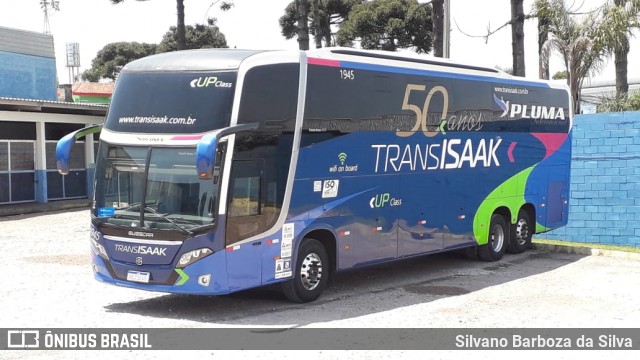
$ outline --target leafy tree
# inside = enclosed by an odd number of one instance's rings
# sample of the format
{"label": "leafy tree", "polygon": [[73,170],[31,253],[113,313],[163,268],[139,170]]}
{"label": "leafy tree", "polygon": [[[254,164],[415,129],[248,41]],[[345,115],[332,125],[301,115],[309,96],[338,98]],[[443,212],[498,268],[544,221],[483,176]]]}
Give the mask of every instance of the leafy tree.
{"label": "leafy tree", "polygon": [[293,0],[285,9],[285,14],[279,20],[282,35],[287,39],[290,39],[296,36],[300,50],[309,50],[309,9],[310,11],[308,0]]}
{"label": "leafy tree", "polygon": [[[554,74],[552,78],[553,79],[555,80],[566,79],[568,78],[568,74],[566,70],[562,71],[559,71]],[[548,72],[548,69],[547,70]]]}
{"label": "leafy tree", "polygon": [[[298,36],[298,20],[301,18],[298,14],[298,1],[296,0],[287,5],[285,9],[285,13],[279,20],[282,35],[287,39],[291,39]],[[299,47],[302,51],[302,45],[300,45],[300,39],[298,39]]]}
{"label": "leafy tree", "polygon": [[[176,28],[177,44],[177,50],[181,50],[186,49],[186,30],[185,25],[184,4],[184,0],[176,0],[177,10],[177,24]],[[220,9],[224,11],[229,10],[233,5],[233,1],[223,1],[221,5],[220,4]],[[119,4],[125,1],[123,0],[108,0],[114,4]],[[212,5],[218,2],[222,0],[216,0]],[[138,1],[149,1],[147,0],[135,0]]]}
{"label": "leafy tree", "polygon": [[631,111],[635,111],[640,110],[640,91],[636,91],[624,96],[616,96],[609,98],[603,98],[600,103],[597,107],[597,112],[614,112]]}
{"label": "leafy tree", "polygon": [[[173,51],[177,50],[177,34],[176,27],[171,26],[169,31],[165,34],[159,45],[133,42],[120,42],[108,44],[100,50],[92,61],[92,67],[82,73],[82,79],[86,81],[97,82],[102,79],[108,79],[115,80],[123,66],[134,60],[157,53]],[[209,48],[226,48],[227,46],[225,37],[216,25],[214,19],[209,19],[209,25],[202,25],[188,26],[185,28],[186,32],[186,49]]]}
{"label": "leafy tree", "polygon": [[549,6],[548,0],[535,0],[533,7],[538,19],[538,44],[539,66],[539,79],[549,79],[549,65],[548,60],[541,56],[544,44],[548,39],[550,18],[552,9]]}
{"label": "leafy tree", "polygon": [[[184,0],[176,0],[177,10],[177,25],[176,27],[178,40],[177,41],[179,50],[185,49],[185,31],[184,8]],[[124,0],[108,0],[114,4],[119,4],[124,2]],[[138,1],[149,1],[147,0],[135,0]]]}
{"label": "leafy tree", "polygon": [[428,53],[432,46],[432,12],[430,4],[421,4],[416,0],[372,0],[354,6],[347,19],[341,24],[337,39],[338,44],[342,46],[352,46],[355,40],[359,40],[361,48],[394,51],[400,48],[408,48],[412,47],[419,53]]}
{"label": "leafy tree", "polygon": [[121,69],[128,63],[134,60],[156,53],[157,44],[152,44],[132,42],[118,42],[105,45],[97,54],[93,60],[91,68],[83,72],[81,76],[84,81],[97,82],[102,79],[108,79],[115,80]]}
{"label": "leafy tree", "polygon": [[613,3],[608,3],[604,5],[602,20],[603,24],[594,35],[597,41],[601,43],[614,58],[616,77],[616,96],[620,98],[625,96],[629,89],[628,82],[628,54],[630,49],[629,42],[629,38],[633,35],[631,30],[640,26],[640,22],[638,17],[640,14],[640,0],[613,0]]}
{"label": "leafy tree", "polygon": [[310,30],[314,37],[316,49],[322,47],[323,39],[326,47],[334,45],[332,27],[338,26],[348,18],[348,16],[354,5],[360,4],[365,0],[311,0],[311,8],[312,12],[311,17],[311,26]]}
{"label": "leafy tree", "polygon": [[543,55],[547,60],[552,49],[559,52],[564,60],[567,73],[567,81],[571,90],[576,112],[580,110],[580,88],[585,77],[601,69],[603,63],[603,59],[612,54],[616,55],[616,83],[617,97],[622,98],[628,89],[627,78],[627,55],[629,47],[629,38],[632,34],[630,30],[638,26],[638,14],[640,10],[640,0],[616,0],[612,3],[607,3],[579,21],[569,13],[564,0],[547,0],[549,12],[549,30],[553,37],[546,42],[543,48]]}
{"label": "leafy tree", "polygon": [[[194,27],[190,25],[185,27],[185,49],[216,48],[227,48],[226,39],[224,35],[215,24],[215,19],[209,19],[209,25],[196,24]],[[177,28],[172,26],[168,32],[164,35],[162,40],[156,49],[158,53],[174,51],[178,50],[178,43]]]}
{"label": "leafy tree", "polygon": [[598,13],[592,13],[580,20],[570,14],[564,0],[548,0],[550,8],[549,29],[552,36],[544,43],[542,55],[545,59],[549,59],[551,52],[555,50],[560,54],[564,61],[565,68],[567,72],[567,82],[570,88],[575,113],[580,113],[580,90],[585,77],[600,70],[603,64],[603,60],[607,54],[606,46],[597,35],[604,31],[603,27],[608,25],[600,18]]}
{"label": "leafy tree", "polygon": [[[340,25],[347,17],[353,6],[362,2],[365,0],[306,0],[307,3],[305,12],[306,16],[302,16],[297,10],[305,6],[301,0],[294,0],[285,9],[285,13],[279,20],[282,35],[287,39],[298,38],[300,50],[304,47],[308,48],[308,37],[309,33],[313,35],[316,48],[322,47],[324,40],[324,46],[330,46],[334,45],[332,27]],[[303,26],[306,23],[308,27],[305,31]]]}
{"label": "leafy tree", "polygon": [[298,18],[297,29],[297,37],[299,45],[299,50],[309,50],[309,29],[308,25],[307,16],[309,9],[309,0],[296,0],[297,18]]}

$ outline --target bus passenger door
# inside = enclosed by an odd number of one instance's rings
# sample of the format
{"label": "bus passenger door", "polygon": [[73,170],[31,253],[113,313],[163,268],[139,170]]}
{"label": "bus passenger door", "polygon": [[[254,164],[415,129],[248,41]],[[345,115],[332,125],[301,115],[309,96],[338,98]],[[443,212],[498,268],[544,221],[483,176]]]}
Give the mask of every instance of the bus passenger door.
{"label": "bus passenger door", "polygon": [[257,159],[255,160],[234,160],[232,165],[228,200],[226,230],[225,235],[226,239],[228,280],[230,290],[234,290],[257,286],[261,285],[262,255],[262,245],[261,241],[242,242],[264,230],[263,221],[263,206],[265,193],[264,174],[264,161]]}

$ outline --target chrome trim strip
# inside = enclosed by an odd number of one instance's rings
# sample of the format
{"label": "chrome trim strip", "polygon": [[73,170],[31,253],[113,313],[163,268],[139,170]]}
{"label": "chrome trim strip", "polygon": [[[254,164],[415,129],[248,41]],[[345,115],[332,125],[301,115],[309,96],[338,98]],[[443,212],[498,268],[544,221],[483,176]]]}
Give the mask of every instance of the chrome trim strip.
{"label": "chrome trim strip", "polygon": [[[228,193],[232,160],[235,141],[235,134],[232,134],[226,137],[227,143],[227,147],[219,185],[220,189],[218,217],[226,214]],[[253,56],[246,58],[239,64],[237,76],[230,120],[229,127],[237,125],[241,96],[243,89],[245,76],[247,72],[251,67],[246,68],[246,61]],[[226,224],[224,224],[225,228],[226,231]]]}
{"label": "chrome trim strip", "polygon": [[298,159],[300,142],[301,140],[302,125],[304,117],[306,95],[307,77],[307,54],[303,51],[299,51],[299,57],[300,71],[298,95],[298,105],[297,109],[295,131],[291,159],[284,198],[280,214],[278,220],[269,230],[246,239],[227,246],[227,247],[240,245],[268,237],[280,231],[288,216],[289,209]]}
{"label": "chrome trim strip", "polygon": [[105,235],[103,237],[107,240],[130,243],[138,244],[155,245],[165,245],[178,246],[182,245],[183,241],[158,240],[138,239],[121,237],[117,236]]}
{"label": "chrome trim strip", "polygon": [[[286,63],[288,58],[295,54],[290,51],[273,51],[254,54],[242,60],[238,67],[238,74],[236,82],[236,87],[229,126],[234,126],[238,124],[238,116],[240,107],[241,95],[243,90],[244,82],[247,72],[255,66]],[[233,134],[226,137],[227,141],[227,152],[225,158],[225,163],[221,179],[220,188],[220,198],[219,202],[218,215],[226,215],[230,176],[230,168],[232,161],[236,135]],[[258,238],[255,236],[249,239],[233,244],[236,245]]]}
{"label": "chrome trim strip", "polygon": [[110,144],[119,145],[142,146],[169,146],[194,147],[206,133],[190,134],[170,134],[124,133],[112,131],[103,127],[100,134],[100,140],[104,141]]}

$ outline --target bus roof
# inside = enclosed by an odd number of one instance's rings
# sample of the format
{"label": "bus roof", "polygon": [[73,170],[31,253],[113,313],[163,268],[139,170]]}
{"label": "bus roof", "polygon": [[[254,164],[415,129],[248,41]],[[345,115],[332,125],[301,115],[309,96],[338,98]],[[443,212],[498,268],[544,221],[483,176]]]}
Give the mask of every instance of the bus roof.
{"label": "bus roof", "polygon": [[[394,52],[335,47],[337,48],[328,48],[314,49],[306,51],[309,57],[327,60],[345,61],[368,64],[440,72],[453,74],[477,76],[495,79],[499,82],[504,82],[519,85],[530,85],[564,89],[568,91],[568,87],[562,82],[555,82],[544,80],[516,77],[497,69],[456,62],[443,58],[438,58],[407,52]],[[254,55],[261,54],[269,56],[279,52],[283,54],[282,50],[250,50],[228,49],[199,49],[157,54],[133,61],[125,66],[123,71],[200,71],[234,69],[238,69],[243,61]],[[283,52],[290,53],[298,52],[297,49]]]}
{"label": "bus roof", "polygon": [[418,54],[406,51],[400,52],[394,52],[375,50],[364,50],[348,48],[324,48],[306,51],[309,57],[331,60],[352,62],[384,66],[448,73],[452,74],[477,76],[496,79],[497,82],[518,83],[525,85],[534,85],[569,90],[564,82],[557,82],[530,78],[516,77],[498,69],[473,65],[457,62],[444,58],[438,58],[431,56]]}
{"label": "bus roof", "polygon": [[122,71],[201,71],[214,70],[237,69],[242,61],[251,56],[261,52],[260,50],[215,49],[214,49],[198,49],[164,53],[153,55],[136,60],[126,65]]}
{"label": "bus roof", "polygon": [[330,52],[336,54],[350,55],[356,57],[376,59],[382,59],[407,62],[421,64],[440,66],[461,69],[480,71],[496,74],[500,72],[498,69],[483,67],[454,63],[445,59],[433,59],[425,57],[421,58],[413,56],[405,56],[405,55],[392,52],[378,52],[370,51],[366,52],[354,49],[335,49]]}

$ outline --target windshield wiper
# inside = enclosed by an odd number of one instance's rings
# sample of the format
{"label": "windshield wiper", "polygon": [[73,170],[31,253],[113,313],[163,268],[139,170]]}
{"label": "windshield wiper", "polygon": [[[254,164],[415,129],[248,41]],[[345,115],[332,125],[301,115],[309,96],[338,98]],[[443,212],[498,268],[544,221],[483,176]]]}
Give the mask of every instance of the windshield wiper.
{"label": "windshield wiper", "polygon": [[192,233],[196,233],[202,230],[202,229],[209,228],[215,225],[213,222],[205,224],[200,223],[180,217],[175,217],[173,216],[170,218],[181,224],[186,224],[193,225],[195,226],[191,228]]}
{"label": "windshield wiper", "polygon": [[182,224],[195,225],[201,225],[200,223],[190,220],[186,219],[182,217],[178,217],[171,215],[167,215],[167,218],[173,220],[178,223]]}
{"label": "windshield wiper", "polygon": [[174,220],[173,220],[165,215],[158,212],[154,209],[150,207],[144,207],[145,212],[150,212],[162,219],[170,223],[186,235],[193,236],[193,232],[187,229],[180,225]]}
{"label": "windshield wiper", "polygon": [[[119,212],[132,212],[136,209],[140,208],[141,204],[142,203],[138,202],[130,205],[126,207],[116,208],[115,210]],[[139,220],[140,218],[140,214],[134,215],[120,213],[116,213],[115,212],[114,217],[118,219],[124,219]]]}

